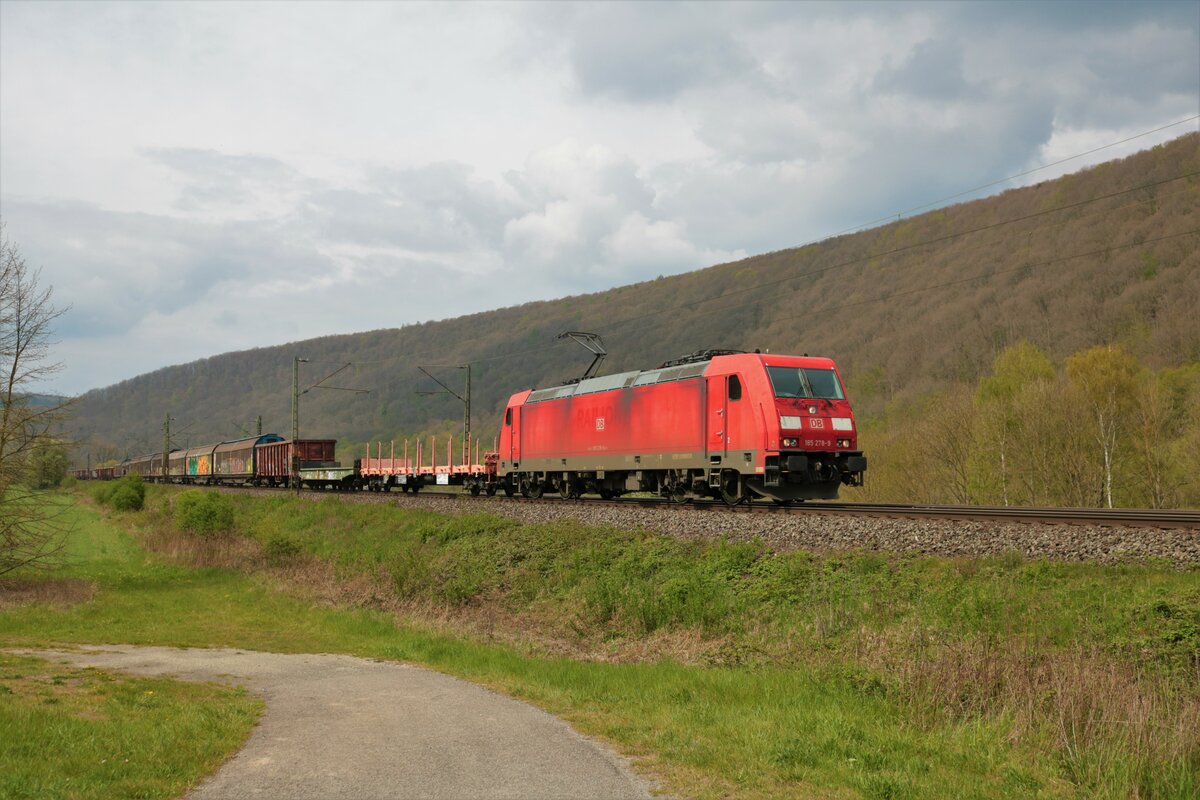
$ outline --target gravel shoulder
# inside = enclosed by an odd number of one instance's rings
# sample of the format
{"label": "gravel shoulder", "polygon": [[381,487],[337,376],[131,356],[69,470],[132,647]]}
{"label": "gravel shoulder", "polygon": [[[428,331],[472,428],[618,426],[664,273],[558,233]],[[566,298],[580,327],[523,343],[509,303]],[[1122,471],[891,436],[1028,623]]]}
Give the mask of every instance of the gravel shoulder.
{"label": "gravel shoulder", "polygon": [[287,655],[228,649],[193,649],[110,645],[81,647],[71,651],[19,651],[80,666],[242,685],[265,696],[266,712],[244,749],[187,796],[193,800],[245,798],[355,798],[442,798],[452,800],[475,798],[649,798],[651,789],[614,753],[540,710],[466,682],[414,666],[338,655]]}

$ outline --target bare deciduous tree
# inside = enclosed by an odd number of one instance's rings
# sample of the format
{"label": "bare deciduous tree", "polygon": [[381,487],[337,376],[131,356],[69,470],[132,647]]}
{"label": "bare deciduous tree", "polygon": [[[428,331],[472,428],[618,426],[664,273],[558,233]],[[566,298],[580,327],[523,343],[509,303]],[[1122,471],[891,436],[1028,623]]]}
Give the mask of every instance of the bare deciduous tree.
{"label": "bare deciduous tree", "polygon": [[62,367],[49,360],[53,322],[66,310],[53,307],[51,287],[40,288],[40,271],[29,269],[15,244],[0,234],[0,576],[21,566],[50,567],[59,564],[68,532],[61,504],[50,503],[30,487],[33,451],[51,436],[53,427],[63,418],[65,402],[37,397],[32,391]]}
{"label": "bare deciduous tree", "polygon": [[965,387],[960,386],[938,396],[929,404],[923,415],[926,421],[922,438],[926,461],[931,467],[930,476],[950,503],[965,504],[976,502],[972,490],[971,456],[978,444],[975,432],[977,412],[971,392]]}

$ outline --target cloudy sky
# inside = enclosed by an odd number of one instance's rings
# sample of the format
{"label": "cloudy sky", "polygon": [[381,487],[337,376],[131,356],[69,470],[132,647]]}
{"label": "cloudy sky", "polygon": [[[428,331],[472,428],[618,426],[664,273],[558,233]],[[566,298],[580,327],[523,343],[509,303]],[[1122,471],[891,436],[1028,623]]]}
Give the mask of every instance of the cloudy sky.
{"label": "cloudy sky", "polygon": [[1196,129],[1200,103],[1200,3],[576,4],[64,3],[5,0],[0,5],[0,212],[7,234],[71,309],[58,329],[65,370],[50,388],[74,393],[206,355],[322,335],[387,327],[614,286],[800,244],[1175,121],[1193,120],[1027,178],[1037,180],[1134,151]]}

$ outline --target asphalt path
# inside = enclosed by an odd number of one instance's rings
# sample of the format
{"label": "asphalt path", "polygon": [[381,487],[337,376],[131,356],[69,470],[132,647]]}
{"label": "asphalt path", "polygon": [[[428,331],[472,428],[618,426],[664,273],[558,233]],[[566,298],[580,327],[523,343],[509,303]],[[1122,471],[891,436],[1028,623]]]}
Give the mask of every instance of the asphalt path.
{"label": "asphalt path", "polygon": [[228,649],[190,649],[109,645],[66,651],[21,651],[74,665],[198,681],[215,681],[244,686],[266,698],[266,711],[243,749],[187,796],[192,800],[247,798],[331,799],[422,798],[453,800],[496,798],[563,800],[570,798],[650,798],[649,787],[615,753],[538,709],[461,680],[409,665],[336,655],[290,655]]}

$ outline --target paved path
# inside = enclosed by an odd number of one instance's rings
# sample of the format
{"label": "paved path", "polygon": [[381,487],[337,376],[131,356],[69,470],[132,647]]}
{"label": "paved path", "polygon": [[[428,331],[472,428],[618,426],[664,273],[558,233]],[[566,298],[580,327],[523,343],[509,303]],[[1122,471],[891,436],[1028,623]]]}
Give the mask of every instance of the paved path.
{"label": "paved path", "polygon": [[147,675],[171,675],[182,679],[240,684],[266,697],[266,712],[244,748],[188,796],[193,800],[237,798],[358,798],[443,798],[451,800],[474,798],[601,798],[650,798],[648,787],[613,752],[573,731],[563,722],[528,705],[451,677],[412,666],[337,655],[287,655],[225,649],[204,650],[113,645],[82,648],[80,652],[24,651],[68,663]]}

